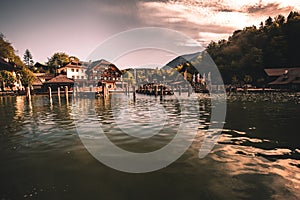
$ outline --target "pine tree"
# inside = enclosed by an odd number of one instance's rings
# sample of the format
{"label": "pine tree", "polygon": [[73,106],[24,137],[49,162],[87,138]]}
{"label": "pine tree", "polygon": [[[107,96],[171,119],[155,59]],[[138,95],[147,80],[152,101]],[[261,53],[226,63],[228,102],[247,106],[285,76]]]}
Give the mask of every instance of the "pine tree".
{"label": "pine tree", "polygon": [[28,68],[29,69],[32,71],[34,71],[33,66],[34,62],[32,58],[32,56],[29,50],[27,48],[24,54],[23,59],[23,60],[25,64]]}

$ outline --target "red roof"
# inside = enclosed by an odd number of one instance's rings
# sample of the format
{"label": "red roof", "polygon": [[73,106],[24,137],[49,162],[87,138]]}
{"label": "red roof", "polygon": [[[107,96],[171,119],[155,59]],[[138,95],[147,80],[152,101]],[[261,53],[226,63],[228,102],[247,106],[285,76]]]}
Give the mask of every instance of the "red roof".
{"label": "red roof", "polygon": [[43,85],[43,84],[39,77],[35,77],[35,79],[32,84],[32,85],[36,86],[40,86]]}
{"label": "red roof", "polygon": [[74,83],[74,80],[73,80],[69,78],[68,79],[66,75],[59,75],[53,78],[46,82],[49,83]]}
{"label": "red roof", "polygon": [[279,76],[283,75],[286,71],[286,70],[291,71],[296,70],[294,69],[299,70],[299,68],[272,68],[270,69],[264,69],[268,76]]}
{"label": "red roof", "polygon": [[280,74],[278,78],[274,81],[268,84],[273,85],[281,85],[293,83],[296,84],[300,83],[299,79],[300,77],[300,68],[288,68],[284,70],[282,74]]}

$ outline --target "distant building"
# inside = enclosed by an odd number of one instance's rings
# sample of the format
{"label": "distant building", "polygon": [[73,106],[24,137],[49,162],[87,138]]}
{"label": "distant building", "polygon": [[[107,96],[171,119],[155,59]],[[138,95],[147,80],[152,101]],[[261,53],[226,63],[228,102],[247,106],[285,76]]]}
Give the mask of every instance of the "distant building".
{"label": "distant building", "polygon": [[105,84],[105,85],[109,90],[117,88],[116,87],[116,82],[117,82],[121,81],[121,77],[122,73],[115,65],[103,59],[97,61],[95,61],[91,63],[88,67],[87,71],[88,79],[89,84],[99,86]]}
{"label": "distant building", "polygon": [[269,69],[265,69],[266,74],[270,77],[269,78],[270,82],[267,84],[274,88],[289,89],[296,90],[300,90],[300,67],[297,68],[281,68]]}
{"label": "distant building", "polygon": [[81,62],[71,61],[63,67],[57,70],[59,74],[63,74],[67,76],[67,78],[68,78],[72,79],[76,81],[81,80],[87,80],[86,69],[88,68]]}

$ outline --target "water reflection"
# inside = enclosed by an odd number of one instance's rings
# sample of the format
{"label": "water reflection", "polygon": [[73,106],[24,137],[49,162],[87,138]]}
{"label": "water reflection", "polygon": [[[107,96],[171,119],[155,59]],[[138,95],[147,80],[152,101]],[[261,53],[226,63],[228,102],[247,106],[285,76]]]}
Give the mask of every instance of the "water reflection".
{"label": "water reflection", "polygon": [[[298,137],[299,107],[300,99],[298,94],[235,94],[228,97],[228,109],[225,127],[213,151],[203,159],[198,159],[198,153],[210,123],[211,101],[207,95],[199,96],[199,121],[198,132],[187,152],[167,168],[152,173],[135,175],[118,172],[103,165],[96,160],[86,151],[77,134],[73,116],[71,111],[72,99],[67,102],[65,98],[52,97],[52,107],[48,96],[33,96],[30,107],[25,97],[0,97],[0,174],[1,180],[0,199],[20,199],[33,197],[37,199],[95,199],[104,198],[119,199],[130,198],[157,199],[162,198],[179,199],[300,199],[300,149]],[[173,99],[166,99],[162,104],[169,114],[164,126],[167,130],[147,139],[133,137],[125,134],[118,128],[114,120],[116,112],[111,108],[121,102],[112,105],[111,99],[95,99],[91,106],[97,114],[94,122],[101,123],[112,141],[120,147],[135,152],[148,152],[162,147],[171,141],[178,126],[179,107]],[[150,97],[141,97],[136,100],[154,105],[160,101]],[[146,124],[149,117],[145,115],[140,115],[141,121]],[[144,108],[137,108],[144,112],[148,111]],[[92,102],[82,101],[87,104]]]}

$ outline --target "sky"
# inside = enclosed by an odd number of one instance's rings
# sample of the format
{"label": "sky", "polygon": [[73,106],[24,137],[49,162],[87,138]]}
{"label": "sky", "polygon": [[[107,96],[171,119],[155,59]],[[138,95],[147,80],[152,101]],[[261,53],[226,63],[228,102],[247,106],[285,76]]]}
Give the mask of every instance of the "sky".
{"label": "sky", "polygon": [[76,56],[81,60],[85,60],[92,51],[104,41],[115,34],[135,28],[150,27],[158,27],[167,28],[178,31],[197,41],[204,46],[208,44],[211,40],[216,41],[223,39],[227,39],[235,30],[254,25],[258,26],[261,21],[265,21],[268,16],[274,17],[280,14],[287,16],[290,11],[300,11],[300,0],[204,0],[83,0],[8,0],[1,0],[0,15],[0,30],[11,43],[17,51],[17,54],[22,58],[26,49],[29,49],[32,54],[34,61],[44,62],[56,52],[64,52],[70,55]]}

